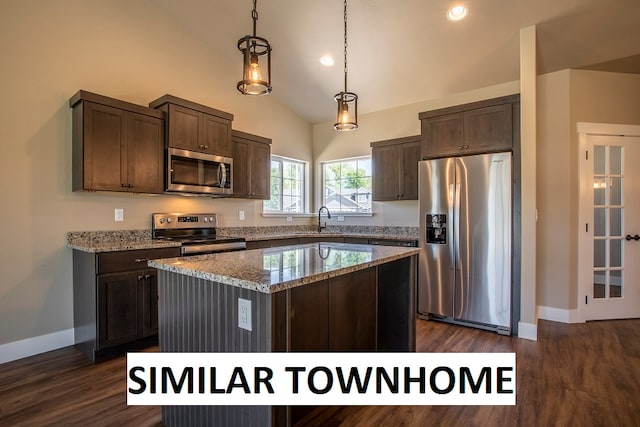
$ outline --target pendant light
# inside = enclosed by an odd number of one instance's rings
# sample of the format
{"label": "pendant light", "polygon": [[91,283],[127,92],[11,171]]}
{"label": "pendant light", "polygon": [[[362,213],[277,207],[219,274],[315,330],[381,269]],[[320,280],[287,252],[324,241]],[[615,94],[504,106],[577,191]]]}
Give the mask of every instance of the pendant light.
{"label": "pendant light", "polygon": [[334,129],[338,131],[345,131],[354,130],[358,128],[357,119],[357,103],[358,97],[355,93],[347,91],[347,0],[344,0],[344,90],[334,96],[334,100],[338,103],[337,121],[334,125]]}
{"label": "pendant light", "polygon": [[257,5],[257,0],[253,0],[252,21],[253,19],[253,36],[247,35],[242,38],[238,41],[238,49],[243,53],[243,80],[237,83],[237,88],[243,95],[262,95],[271,93],[272,89],[271,82],[271,47],[268,41],[261,37],[256,36],[256,26],[258,18]]}

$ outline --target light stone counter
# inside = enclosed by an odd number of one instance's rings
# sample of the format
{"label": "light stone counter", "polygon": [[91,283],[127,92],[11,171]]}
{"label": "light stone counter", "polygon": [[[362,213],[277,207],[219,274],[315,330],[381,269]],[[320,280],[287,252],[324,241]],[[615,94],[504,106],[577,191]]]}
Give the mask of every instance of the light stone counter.
{"label": "light stone counter", "polygon": [[101,231],[67,232],[67,246],[73,249],[89,253],[98,253],[144,249],[151,249],[173,247],[181,247],[179,242],[163,240],[157,240],[151,239],[151,230],[123,230],[119,231]]}
{"label": "light stone counter", "polygon": [[266,293],[272,293],[342,275],[418,254],[420,249],[413,248],[322,242],[318,243],[295,245],[272,248],[165,259],[148,261],[149,266],[184,275]]}
{"label": "light stone counter", "polygon": [[[348,237],[393,240],[418,240],[418,229],[414,227],[351,226],[329,226],[322,233],[318,233],[313,226],[265,226],[261,227],[237,227],[217,228],[220,236],[244,238],[248,241],[258,241],[309,237],[320,238]],[[152,239],[150,230],[118,230],[114,231],[93,231],[67,232],[66,243],[70,248],[90,253],[98,253],[142,249],[149,249],[171,247],[180,247],[180,242]]]}

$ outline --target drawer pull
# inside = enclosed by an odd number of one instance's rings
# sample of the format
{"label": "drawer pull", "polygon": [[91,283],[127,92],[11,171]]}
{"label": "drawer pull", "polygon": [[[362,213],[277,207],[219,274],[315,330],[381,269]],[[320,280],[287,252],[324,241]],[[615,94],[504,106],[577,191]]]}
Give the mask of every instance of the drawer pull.
{"label": "drawer pull", "polygon": [[141,263],[146,262],[150,260],[150,258],[145,258],[137,259],[136,257],[135,262],[136,263]]}

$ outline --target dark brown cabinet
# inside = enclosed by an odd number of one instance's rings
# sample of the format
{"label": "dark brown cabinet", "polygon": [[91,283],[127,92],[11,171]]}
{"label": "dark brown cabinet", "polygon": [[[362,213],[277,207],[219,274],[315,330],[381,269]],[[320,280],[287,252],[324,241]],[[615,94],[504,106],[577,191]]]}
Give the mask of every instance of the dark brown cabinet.
{"label": "dark brown cabinet", "polygon": [[422,142],[421,158],[434,158],[510,150],[513,148],[515,139],[519,137],[519,95],[513,95],[420,113]]}
{"label": "dark brown cabinet", "polygon": [[376,296],[376,268],[370,268],[347,275],[340,276],[305,286],[293,288],[289,291],[288,327],[290,332],[289,338],[288,351],[376,351],[376,323],[377,319]]}
{"label": "dark brown cabinet", "polygon": [[141,345],[152,344],[157,339],[158,327],[158,310],[157,271],[146,266],[149,259],[180,256],[180,248],[153,249],[98,253],[90,253],[74,250],[73,258],[74,314],[74,329],[76,346],[86,353],[93,361],[110,354],[116,354]]}
{"label": "dark brown cabinet", "polygon": [[347,236],[343,237],[337,236],[331,236],[329,237],[320,235],[318,236],[303,236],[296,238],[283,238],[260,240],[252,240],[246,242],[247,250],[252,249],[258,249],[299,244],[306,244],[328,242],[341,243],[364,244],[390,246],[417,247],[417,240],[407,240],[385,239]]}
{"label": "dark brown cabinet", "polygon": [[275,239],[256,240],[246,241],[246,250],[255,249],[259,249],[299,244],[299,238],[277,238]]}
{"label": "dark brown cabinet", "polygon": [[270,197],[270,186],[271,140],[263,137],[233,130],[232,134],[233,148],[232,156],[234,161],[233,174],[233,197],[238,198],[257,199],[268,200]]}
{"label": "dark brown cabinet", "polygon": [[329,351],[373,351],[377,350],[376,341],[376,326],[377,318],[376,295],[377,291],[376,282],[376,268],[371,268],[364,270],[358,271],[350,275],[340,276],[330,279],[329,290]]}
{"label": "dark brown cabinet", "polygon": [[162,112],[84,91],[80,91],[70,99],[70,104],[73,109],[73,172],[72,187],[73,191],[115,191],[147,193],[162,193],[164,189],[164,116]]}
{"label": "dark brown cabinet", "polygon": [[418,161],[420,160],[421,136],[414,136],[404,138],[374,142],[370,144],[372,150],[373,200],[378,201],[409,200],[418,200]]}
{"label": "dark brown cabinet", "polygon": [[97,278],[98,296],[98,306],[99,347],[104,348],[137,339],[143,336],[139,313],[142,292],[136,273],[121,273],[112,275],[102,275]]}
{"label": "dark brown cabinet", "polygon": [[165,95],[149,103],[149,107],[164,111],[167,115],[167,145],[171,147],[228,157],[232,157],[231,125],[234,115],[219,110],[170,95]]}

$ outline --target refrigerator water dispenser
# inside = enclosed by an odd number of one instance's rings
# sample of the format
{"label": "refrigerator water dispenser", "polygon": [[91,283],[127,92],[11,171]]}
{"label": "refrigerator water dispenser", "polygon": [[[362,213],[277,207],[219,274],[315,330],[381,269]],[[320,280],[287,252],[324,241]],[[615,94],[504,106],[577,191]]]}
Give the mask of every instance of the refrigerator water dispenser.
{"label": "refrigerator water dispenser", "polygon": [[426,243],[437,244],[447,244],[447,239],[446,214],[426,214]]}

